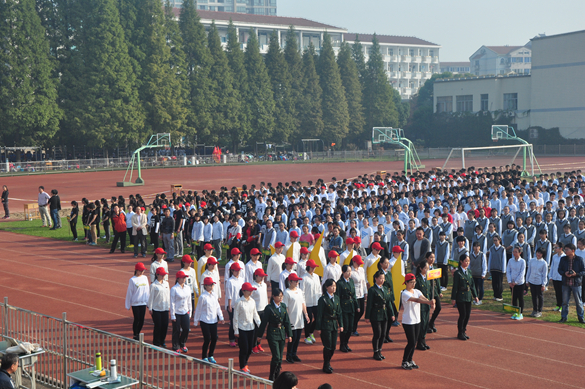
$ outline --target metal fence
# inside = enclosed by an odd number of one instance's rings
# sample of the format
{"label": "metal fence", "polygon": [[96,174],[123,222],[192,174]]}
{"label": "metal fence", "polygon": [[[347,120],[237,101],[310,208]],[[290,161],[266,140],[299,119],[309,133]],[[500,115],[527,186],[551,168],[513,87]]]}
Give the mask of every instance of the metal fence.
{"label": "metal fence", "polygon": [[272,382],[234,370],[232,358],[227,367],[214,364],[144,343],[142,333],[139,341],[67,321],[65,312],[62,318],[53,317],[9,305],[6,297],[0,309],[2,332],[3,336],[24,342],[37,343],[46,352],[40,356],[35,368],[35,376],[37,382],[53,388],[65,389],[69,387],[67,374],[94,366],[96,352],[101,352],[103,361],[116,360],[119,374],[138,380],[138,388],[168,389],[173,388],[246,389],[265,389],[272,388]]}

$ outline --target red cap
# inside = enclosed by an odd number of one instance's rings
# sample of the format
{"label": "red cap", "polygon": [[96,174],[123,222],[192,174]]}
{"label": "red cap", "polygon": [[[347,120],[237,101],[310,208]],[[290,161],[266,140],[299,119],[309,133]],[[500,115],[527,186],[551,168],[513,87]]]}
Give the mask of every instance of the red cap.
{"label": "red cap", "polygon": [[313,235],[315,240],[319,239],[321,236],[321,234],[317,233]]}
{"label": "red cap", "polygon": [[243,197],[248,197],[247,193],[243,193],[242,196]]}
{"label": "red cap", "polygon": [[414,182],[415,180],[415,178],[411,178],[411,181]]}
{"label": "red cap", "polygon": [[206,250],[213,250],[213,246],[209,243],[208,243],[206,244],[205,244],[203,249]]}
{"label": "red cap", "polygon": [[299,236],[297,232],[296,231],[292,231],[290,234],[290,237],[293,238],[298,238]]}
{"label": "red cap", "polygon": [[352,261],[353,261],[359,265],[365,264],[364,263],[361,256],[359,255],[355,255],[352,257]]}
{"label": "red cap", "polygon": [[303,279],[296,274],[297,273],[292,273],[287,277],[288,281],[300,281]]}
{"label": "red cap", "polygon": [[358,236],[357,236],[353,238],[354,244],[361,244],[361,238]]}
{"label": "red cap", "polygon": [[234,248],[231,250],[231,254],[232,256],[234,255],[241,254],[240,250],[238,248]]}
{"label": "red cap", "polygon": [[353,240],[350,236],[348,239],[347,237],[345,244],[346,242],[346,245],[354,244],[354,238]]}
{"label": "red cap", "polygon": [[146,269],[145,265],[141,262],[140,262],[135,265],[135,271],[145,271]]}
{"label": "red cap", "polygon": [[382,250],[382,247],[379,242],[374,242],[372,245],[372,249],[380,251]]}
{"label": "red cap", "polygon": [[313,267],[311,268],[316,268],[320,266],[316,264],[314,260],[310,259],[306,262],[306,266]]}
{"label": "red cap", "polygon": [[183,254],[181,261],[185,263],[193,263],[193,259],[189,256],[191,255],[186,254],[184,256]]}
{"label": "red cap", "polygon": [[241,270],[242,270],[242,268],[238,262],[234,262],[230,267],[230,270],[234,271]]}
{"label": "red cap", "polygon": [[216,258],[214,257],[209,257],[207,260],[207,264],[218,264],[218,262]]}
{"label": "red cap", "polygon": [[384,186],[384,184],[385,183],[382,182],[378,183],[378,186]]}
{"label": "red cap", "polygon": [[466,177],[466,173],[462,173],[461,175],[462,177]]}
{"label": "red cap", "polygon": [[260,250],[256,249],[258,248],[253,248],[250,252],[251,255],[259,255],[261,254]]}
{"label": "red cap", "polygon": [[163,204],[161,208],[163,209],[167,209],[167,205]]}
{"label": "red cap", "polygon": [[260,268],[258,269],[256,269],[254,273],[254,276],[259,276],[264,277],[268,275],[262,270],[264,269]]}
{"label": "red cap", "polygon": [[156,254],[166,254],[166,253],[163,248],[160,247],[158,248],[153,252]]}
{"label": "red cap", "polygon": [[393,246],[392,251],[394,253],[400,253],[405,251],[399,246],[397,245],[395,246]]}
{"label": "red cap", "polygon": [[371,182],[367,185],[372,186],[374,186],[374,184],[375,183]]}
{"label": "red cap", "polygon": [[253,287],[249,282],[246,282],[242,285],[241,290],[246,291],[254,291],[258,288]]}
{"label": "red cap", "polygon": [[203,284],[206,285],[214,285],[215,283],[212,277],[207,277],[205,278],[204,279]]}
{"label": "red cap", "polygon": [[145,211],[145,207],[141,207],[141,210],[144,211]]}
{"label": "red cap", "polygon": [[185,203],[186,208],[187,207],[190,207],[190,203]]}
{"label": "red cap", "polygon": [[406,282],[410,281],[415,279],[415,275],[411,273],[407,273],[409,274],[406,274],[404,283],[402,284],[406,284]]}
{"label": "red cap", "polygon": [[287,257],[284,262],[286,264],[296,264],[296,263],[293,258],[289,257]]}
{"label": "red cap", "polygon": [[181,270],[176,273],[176,277],[177,279],[182,278],[188,278],[188,275],[183,271]]}
{"label": "red cap", "polygon": [[307,249],[309,248],[303,247],[301,247],[300,252],[300,254],[308,254],[311,252]]}
{"label": "red cap", "polygon": [[331,258],[336,257],[340,255],[334,250],[331,250],[328,254],[328,258],[329,257]]}
{"label": "red cap", "polygon": [[276,248],[284,247],[285,245],[281,242],[276,242],[274,246]]}
{"label": "red cap", "polygon": [[326,186],[322,186],[321,189],[327,189],[327,187]]}
{"label": "red cap", "polygon": [[453,177],[453,175],[449,175],[448,177],[452,179]]}
{"label": "red cap", "polygon": [[165,268],[161,266],[157,268],[155,274],[158,275],[166,275],[169,273],[164,269]]}
{"label": "red cap", "polygon": [[201,201],[200,204],[201,207],[206,207],[206,202],[205,201]]}

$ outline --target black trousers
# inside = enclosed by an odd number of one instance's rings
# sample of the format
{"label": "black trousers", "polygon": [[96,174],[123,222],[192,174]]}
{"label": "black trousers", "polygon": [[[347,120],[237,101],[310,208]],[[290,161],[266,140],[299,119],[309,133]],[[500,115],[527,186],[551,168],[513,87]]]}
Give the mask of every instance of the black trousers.
{"label": "black trousers", "polygon": [[484,294],[484,279],[481,277],[473,277],[474,284],[476,287],[478,295],[478,299],[481,300],[483,300]]}
{"label": "black trousers", "polygon": [[364,308],[365,304],[365,296],[364,298],[358,299],[357,300],[358,304],[359,312],[356,311],[354,315],[353,332],[357,332],[358,324],[360,319],[361,319],[365,312]]}
{"label": "black trousers", "polygon": [[172,342],[172,349],[175,351],[184,347],[188,337],[189,331],[189,314],[176,314],[176,319],[173,323]]}
{"label": "black trousers", "polygon": [[381,351],[382,347],[384,343],[384,339],[386,334],[386,330],[387,326],[391,324],[387,321],[379,321],[371,320],[371,324],[373,332],[372,342],[373,350],[374,352]]}
{"label": "black trousers", "polygon": [[305,317],[304,319],[305,327],[305,338],[314,333],[316,322],[315,318],[317,313],[317,306],[313,306],[315,307],[307,307],[307,313],[309,317],[310,322],[307,322]]}
{"label": "black trousers", "polygon": [[556,306],[561,307],[562,307],[562,281],[559,281],[553,280],[553,285],[555,293],[556,301]]}
{"label": "black trousers", "polygon": [[[270,281],[271,287],[271,293],[277,288],[279,288],[279,282]],[[283,291],[282,291],[283,293],[285,292]]]}
{"label": "black trousers", "polygon": [[202,347],[202,359],[207,358],[213,356],[218,338],[217,330],[218,324],[216,323],[212,324],[208,324],[204,322],[200,322],[201,329],[204,340]]}
{"label": "black trousers", "polygon": [[435,296],[435,308],[431,317],[429,321],[428,327],[433,329],[435,322],[436,319],[440,313],[442,308],[441,305],[441,299],[439,296]]}
{"label": "black trousers", "polygon": [[515,285],[512,289],[512,305],[520,307],[520,311],[521,315],[523,313],[524,305],[524,291],[525,285],[523,284],[521,285]]}
{"label": "black trousers", "polygon": [[129,237],[129,243],[130,245],[134,245],[135,244],[135,240],[132,234],[132,228],[127,228],[127,233]]}
{"label": "black trousers", "polygon": [[233,307],[231,312],[228,311],[229,321],[228,338],[230,342],[235,341],[235,336],[233,326],[233,318],[234,314],[233,311]]}
{"label": "black trousers", "polygon": [[138,255],[138,251],[139,249],[138,245],[140,244],[141,254],[145,255],[147,250],[146,237],[141,230],[138,230],[136,236],[134,236],[134,255]]}
{"label": "black trousers", "polygon": [[467,325],[469,321],[471,310],[471,302],[465,302],[457,301],[456,304],[459,312],[459,316],[457,324],[458,328],[458,334],[462,334],[466,333]]}
{"label": "black trousers", "polygon": [[169,315],[169,311],[158,311],[152,310],[152,317],[154,325],[153,336],[153,345],[163,347],[165,344],[168,329]]}
{"label": "black trousers", "polygon": [[106,236],[106,243],[109,243],[111,238],[109,224],[111,223],[107,222],[104,222],[103,224],[105,236]]}
{"label": "black trousers", "polygon": [[292,357],[297,355],[297,352],[300,341],[302,334],[302,329],[293,329],[292,332],[292,342],[287,343],[287,358],[292,358]]}
{"label": "black trousers", "polygon": [[[254,337],[254,346],[257,346],[261,344],[260,340],[259,342],[256,335]],[[259,327],[256,323],[257,322],[254,322],[255,328],[255,335],[256,333],[257,334]],[[258,314],[261,319],[263,316],[263,311],[258,311]]]}
{"label": "black trousers", "polygon": [[126,231],[122,231],[124,232],[115,232],[113,241],[111,247],[110,252],[114,252],[117,246],[118,241],[120,241],[120,247],[122,254],[125,250],[126,242]]}
{"label": "black trousers", "polygon": [[70,221],[70,227],[73,237],[73,239],[77,239],[78,238],[77,229],[77,218],[76,218],[72,221]]}
{"label": "black trousers", "polygon": [[254,338],[255,330],[250,330],[246,331],[246,330],[239,329],[239,338],[238,342],[239,348],[239,361],[240,369],[243,369],[248,364],[248,360],[252,352],[252,348],[254,347]]}
{"label": "black trousers", "polygon": [[133,325],[133,336],[135,340],[139,340],[139,335],[143,327],[144,323],[145,316],[146,310],[146,305],[142,305],[138,306],[132,306],[132,310],[134,318]]}
{"label": "black trousers", "polygon": [[8,202],[4,202],[3,205],[4,210],[5,214],[5,217],[9,217],[10,215],[9,208],[9,204]]}
{"label": "black trousers", "polygon": [[150,241],[154,246],[154,250],[156,250],[159,246],[159,234],[153,231],[151,232],[150,233]]}
{"label": "black trousers", "polygon": [[494,298],[502,298],[503,288],[503,273],[499,271],[495,270],[490,270],[490,272],[492,276],[492,285]]}
{"label": "black trousers", "polygon": [[537,312],[542,312],[544,300],[543,302],[543,296],[542,285],[536,285],[529,283],[532,298],[533,310]]}
{"label": "black trousers", "polygon": [[441,270],[442,270],[440,282],[440,286],[445,288],[448,286],[449,276],[449,265],[440,265]]}
{"label": "black trousers", "polygon": [[420,330],[420,323],[415,324],[411,325],[402,323],[402,324],[407,340],[407,344],[404,350],[403,358],[403,362],[411,362]]}

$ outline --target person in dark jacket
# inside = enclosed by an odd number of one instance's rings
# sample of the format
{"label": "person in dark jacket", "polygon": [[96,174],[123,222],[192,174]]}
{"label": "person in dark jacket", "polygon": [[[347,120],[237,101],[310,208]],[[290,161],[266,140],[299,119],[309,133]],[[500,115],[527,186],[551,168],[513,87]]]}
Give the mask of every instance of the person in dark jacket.
{"label": "person in dark jacket", "polygon": [[2,357],[2,361],[0,367],[0,389],[14,389],[15,385],[10,376],[16,372],[18,368],[19,363],[19,359],[17,354],[13,353],[7,353]]}
{"label": "person in dark jacket", "polygon": [[374,354],[373,359],[380,361],[386,358],[380,354],[386,333],[386,329],[394,320],[395,314],[391,302],[391,295],[388,289],[384,286],[385,278],[385,274],[383,270],[379,270],[374,276],[375,285],[369,288],[368,293],[365,317],[366,321],[371,323],[373,331],[373,335],[372,342]]}
{"label": "person in dark jacket", "polygon": [[459,259],[459,266],[453,276],[453,283],[451,300],[453,305],[457,304],[457,308],[459,312],[458,327],[458,334],[457,338],[464,341],[469,339],[466,333],[467,326],[470,316],[472,299],[477,302],[479,301],[476,290],[470,270],[468,268],[470,261],[468,254],[462,254]]}
{"label": "person in dark jacket", "polygon": [[340,335],[340,352],[349,352],[353,351],[349,347],[348,343],[351,336],[354,331],[353,327],[355,312],[359,310],[356,295],[355,285],[351,276],[351,269],[350,265],[342,265],[342,275],[337,283],[336,294],[340,299],[343,318],[343,323],[345,323],[344,331]]}
{"label": "person in dark jacket", "polygon": [[563,323],[567,321],[570,297],[572,293],[576,304],[578,319],[580,323],[585,323],[584,316],[584,310],[582,300],[582,288],[583,276],[585,276],[585,261],[582,257],[575,255],[576,246],[571,243],[564,246],[565,255],[561,257],[558,268],[558,272],[562,277],[562,295],[563,299],[560,323]]}
{"label": "person in dark jacket", "polygon": [[58,195],[58,190],[54,189],[50,191],[52,195],[49,200],[49,204],[50,214],[53,221],[53,226],[50,230],[54,230],[62,227],[60,218],[59,213],[61,209],[60,199]]}
{"label": "person in dark jacket", "polygon": [[344,325],[340,300],[336,293],[336,282],[332,279],[327,279],[323,286],[323,293],[318,302],[318,309],[316,317],[316,330],[321,332],[320,336],[323,344],[323,356],[324,360],[323,367],[323,371],[328,374],[333,374],[333,369],[330,364],[331,359],[334,354],[336,348],[338,328],[342,333]]}
{"label": "person in dark jacket", "polygon": [[4,184],[1,198],[4,209],[5,215],[2,219],[8,219],[10,218],[9,205],[9,193],[8,189],[6,185],[5,186]]}

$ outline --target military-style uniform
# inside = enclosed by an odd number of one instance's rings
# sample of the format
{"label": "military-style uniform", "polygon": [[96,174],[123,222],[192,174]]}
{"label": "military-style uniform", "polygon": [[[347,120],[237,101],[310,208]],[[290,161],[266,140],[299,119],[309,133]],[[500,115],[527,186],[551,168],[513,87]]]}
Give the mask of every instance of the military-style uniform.
{"label": "military-style uniform", "polygon": [[452,293],[451,299],[456,301],[459,313],[458,326],[458,338],[462,340],[468,339],[466,332],[467,324],[469,320],[471,308],[471,302],[473,298],[477,297],[477,295],[470,269],[465,272],[459,267],[454,274]]}
{"label": "military-style uniform", "polygon": [[274,303],[270,303],[265,308],[261,320],[261,324],[257,333],[257,337],[261,338],[265,330],[267,333],[266,338],[271,351],[272,357],[270,365],[270,373],[269,380],[274,380],[280,373],[283,352],[286,339],[292,337],[292,332],[290,320],[287,311],[286,305],[282,302],[278,308]]}
{"label": "military-style uniform", "polygon": [[[420,304],[420,311],[421,321],[419,335],[417,342],[417,349],[426,349],[426,335],[428,327],[430,310],[430,306],[426,304]],[[431,298],[431,285],[430,281],[423,277],[421,273],[416,276],[416,284],[415,288],[419,290],[423,295],[425,297],[430,300]]]}
{"label": "military-style uniform", "polygon": [[376,285],[369,288],[368,293],[365,318],[371,321],[373,332],[372,344],[374,353],[374,358],[378,360],[384,359],[380,354],[386,334],[386,327],[390,327],[392,316],[396,316],[391,303],[391,296],[386,286],[382,285],[381,288]]}
{"label": "military-style uniform", "polygon": [[344,331],[340,335],[340,351],[345,352],[351,351],[348,344],[350,338],[355,329],[353,328],[354,320],[358,307],[356,296],[355,285],[353,279],[349,278],[347,282],[343,276],[337,283],[336,295],[340,298],[344,327],[343,326]]}
{"label": "military-style uniform", "polygon": [[[432,315],[429,321],[428,326],[427,333],[431,333],[428,331],[436,332],[436,328],[435,328],[434,324],[441,310],[441,300],[440,296],[441,292],[440,285],[440,279],[436,279],[429,281],[431,285],[431,289],[434,289],[434,294],[431,294],[431,297],[435,299],[435,307]],[[428,269],[430,270],[435,269],[434,268]]]}
{"label": "military-style uniform", "polygon": [[[393,282],[392,273],[388,270],[385,274],[385,279],[383,284],[387,289],[390,296],[390,301],[392,308],[393,314],[389,316],[396,316],[395,317],[395,321],[399,320],[398,319],[398,310],[394,303],[395,297],[393,287]],[[384,335],[386,340],[385,343],[392,342],[389,336],[389,333],[393,322],[390,317],[388,317],[388,321]]]}
{"label": "military-style uniform", "polygon": [[316,325],[315,329],[321,331],[320,335],[323,346],[323,357],[324,359],[323,370],[328,373],[332,373],[333,369],[330,365],[330,361],[335,351],[337,340],[337,332],[339,327],[343,328],[344,324],[341,307],[341,303],[339,297],[335,294],[332,299],[327,292],[321,296],[318,302],[318,307],[316,319]]}

